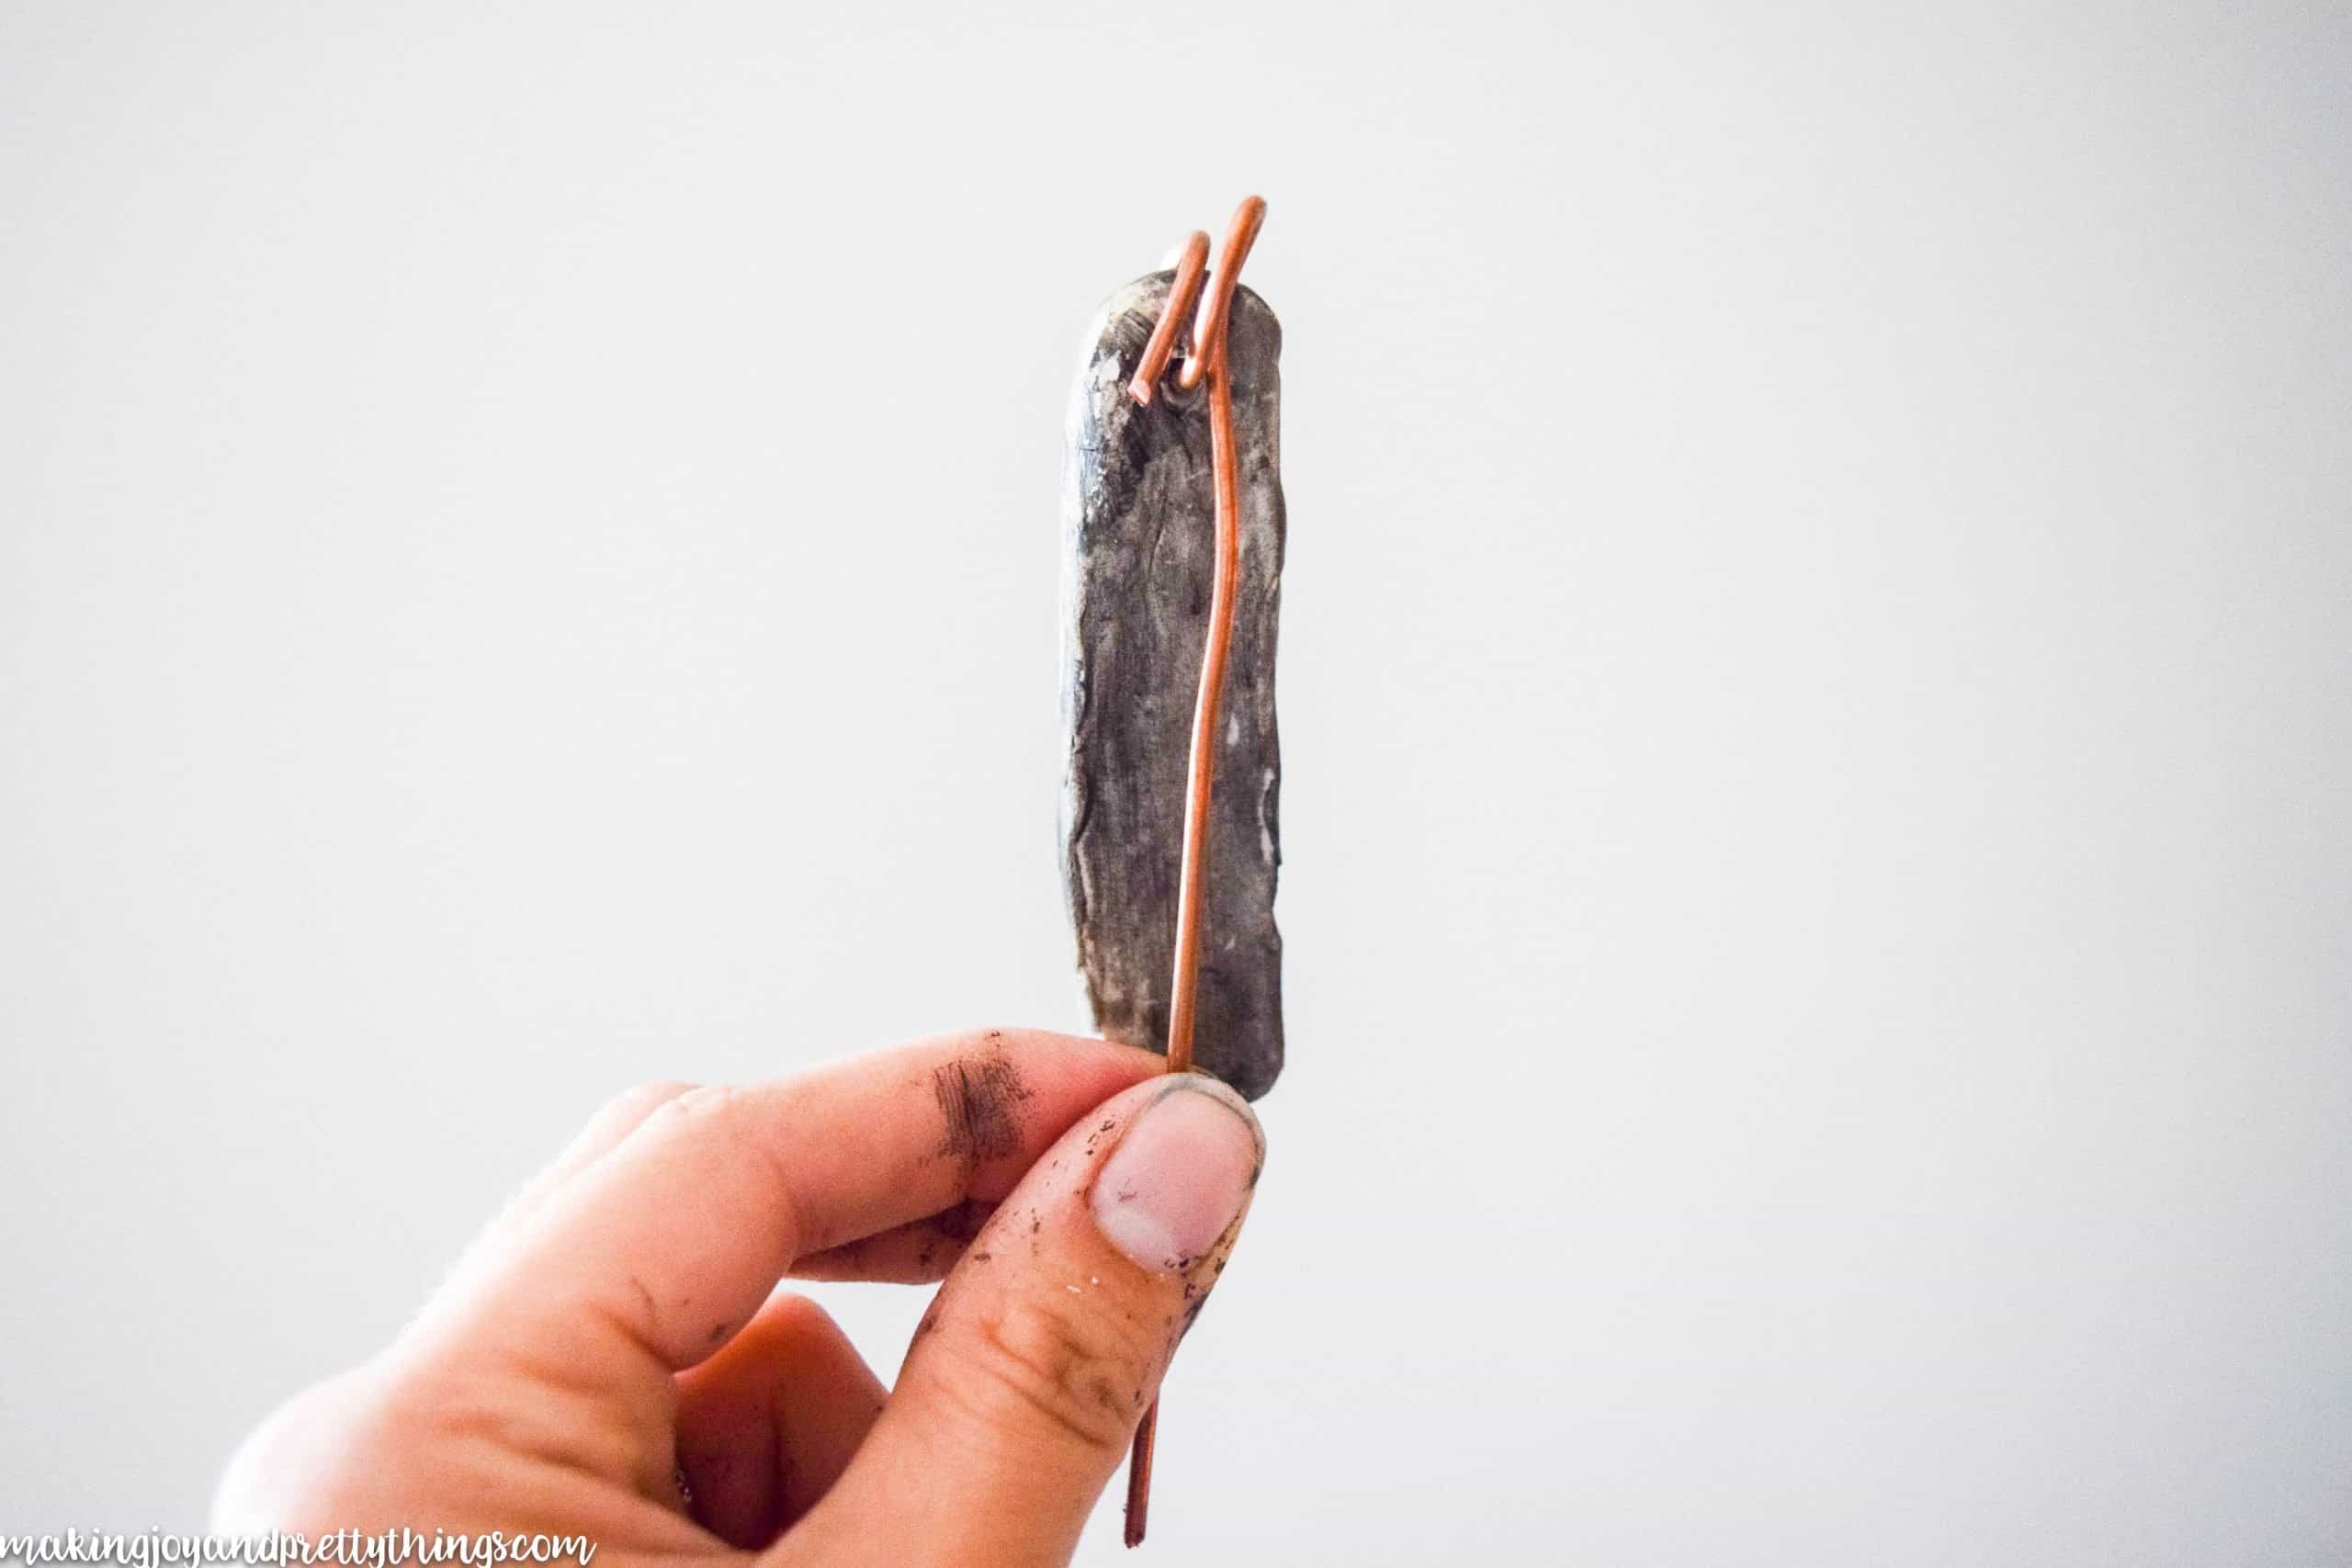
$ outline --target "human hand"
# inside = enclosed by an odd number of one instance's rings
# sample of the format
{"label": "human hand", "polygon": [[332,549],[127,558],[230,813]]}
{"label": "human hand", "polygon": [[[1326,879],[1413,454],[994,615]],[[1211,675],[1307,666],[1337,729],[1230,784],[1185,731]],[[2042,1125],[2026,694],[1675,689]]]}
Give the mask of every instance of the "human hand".
{"label": "human hand", "polygon": [[[246,1441],[223,1480],[214,1526],[222,1532],[379,1530],[581,1534],[598,1543],[597,1560],[764,1553],[773,1563],[1065,1563],[1183,1333],[1229,1256],[1262,1158],[1262,1137],[1246,1104],[1215,1079],[1163,1073],[1159,1056],[1098,1041],[1011,1030],[947,1037],[750,1088],[648,1087],[612,1102],[489,1229],[401,1339],[373,1360],[297,1396]],[[888,1394],[840,1329],[807,1298],[775,1289],[786,1277],[944,1282]]]}

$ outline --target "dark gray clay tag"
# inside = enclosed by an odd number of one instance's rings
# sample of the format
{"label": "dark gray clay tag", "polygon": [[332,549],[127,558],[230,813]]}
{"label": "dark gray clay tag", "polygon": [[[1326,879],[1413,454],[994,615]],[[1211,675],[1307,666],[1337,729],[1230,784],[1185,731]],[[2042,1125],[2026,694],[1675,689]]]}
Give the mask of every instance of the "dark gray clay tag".
{"label": "dark gray clay tag", "polygon": [[[1069,413],[1063,508],[1062,715],[1069,755],[1061,814],[1065,887],[1094,1023],[1105,1037],[1165,1052],[1191,731],[1201,671],[1215,563],[1213,470],[1205,392],[1179,392],[1171,374],[1148,406],[1135,403],[1126,389],[1173,277],[1163,270],[1115,292],[1097,318]],[[1261,299],[1245,287],[1236,288],[1227,344],[1237,438],[1240,563],[1206,844],[1205,901],[1195,1062],[1253,1100],[1272,1088],[1283,1061],[1280,938],[1272,910],[1280,860],[1274,660],[1285,524],[1278,459],[1280,325]]]}

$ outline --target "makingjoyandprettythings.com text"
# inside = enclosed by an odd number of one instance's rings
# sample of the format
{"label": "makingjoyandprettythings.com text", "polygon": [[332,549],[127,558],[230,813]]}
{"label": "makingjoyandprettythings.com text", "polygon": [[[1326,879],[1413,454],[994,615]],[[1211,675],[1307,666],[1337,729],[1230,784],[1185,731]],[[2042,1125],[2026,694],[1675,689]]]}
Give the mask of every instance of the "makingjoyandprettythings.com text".
{"label": "makingjoyandprettythings.com text", "polygon": [[583,1536],[485,1532],[465,1534],[398,1529],[369,1533],[352,1529],[314,1536],[283,1532],[248,1536],[202,1535],[150,1530],[142,1533],[68,1530],[61,1534],[0,1534],[0,1562],[42,1568],[46,1565],[106,1564],[118,1568],[202,1568],[208,1564],[234,1564],[255,1568],[301,1568],[321,1563],[344,1568],[398,1568],[404,1564],[461,1564],[468,1568],[566,1563],[589,1568],[599,1544]]}

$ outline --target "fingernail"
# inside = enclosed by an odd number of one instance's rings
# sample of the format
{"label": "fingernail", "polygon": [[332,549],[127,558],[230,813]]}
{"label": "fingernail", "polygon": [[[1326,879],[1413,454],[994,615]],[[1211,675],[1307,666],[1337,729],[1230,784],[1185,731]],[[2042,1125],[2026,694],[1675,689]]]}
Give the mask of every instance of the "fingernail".
{"label": "fingernail", "polygon": [[1154,1271],[1184,1269],[1215,1247],[1248,1202],[1261,1159],[1262,1144],[1255,1118],[1237,1094],[1215,1080],[1189,1076],[1171,1084],[1141,1111],[1112,1153],[1097,1179],[1090,1199],[1099,1228],[1114,1247],[1139,1266]]}

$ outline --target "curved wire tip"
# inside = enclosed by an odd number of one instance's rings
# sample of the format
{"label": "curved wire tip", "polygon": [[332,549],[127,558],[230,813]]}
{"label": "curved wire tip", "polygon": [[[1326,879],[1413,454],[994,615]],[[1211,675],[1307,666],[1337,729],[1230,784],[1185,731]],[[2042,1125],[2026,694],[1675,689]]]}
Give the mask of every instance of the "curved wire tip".
{"label": "curved wire tip", "polygon": [[1234,292],[1241,267],[1265,219],[1266,202],[1254,194],[1243,199],[1229,222],[1216,268],[1202,289],[1209,248],[1207,233],[1196,230],[1185,240],[1165,305],[1127,389],[1136,404],[1148,406],[1173,354],[1177,335],[1198,294],[1198,310],[1193,320],[1189,351],[1176,378],[1180,390],[1196,390],[1214,364],[1222,361]]}
{"label": "curved wire tip", "polygon": [[1166,304],[1138,362],[1137,370],[1129,384],[1129,393],[1137,404],[1149,405],[1157,384],[1172,353],[1176,333],[1202,282],[1209,253],[1209,240],[1205,231],[1194,231],[1184,242]]}

